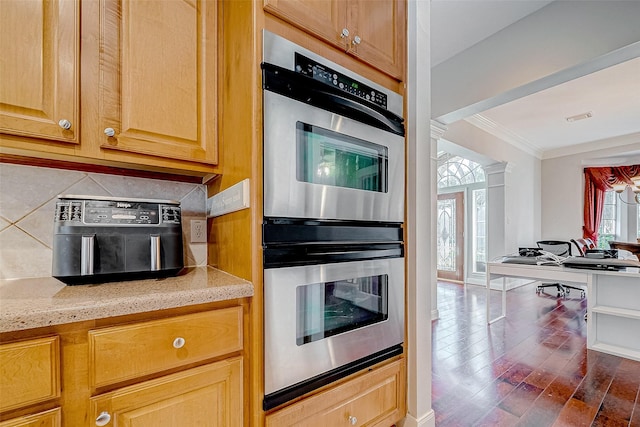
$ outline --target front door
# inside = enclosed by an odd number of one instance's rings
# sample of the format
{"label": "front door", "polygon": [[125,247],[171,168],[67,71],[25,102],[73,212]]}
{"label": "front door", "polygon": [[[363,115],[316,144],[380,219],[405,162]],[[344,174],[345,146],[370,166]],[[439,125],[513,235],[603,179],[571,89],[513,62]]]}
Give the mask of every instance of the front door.
{"label": "front door", "polygon": [[462,283],[464,280],[464,192],[457,192],[438,195],[437,212],[437,267],[438,279],[442,280],[453,281]]}

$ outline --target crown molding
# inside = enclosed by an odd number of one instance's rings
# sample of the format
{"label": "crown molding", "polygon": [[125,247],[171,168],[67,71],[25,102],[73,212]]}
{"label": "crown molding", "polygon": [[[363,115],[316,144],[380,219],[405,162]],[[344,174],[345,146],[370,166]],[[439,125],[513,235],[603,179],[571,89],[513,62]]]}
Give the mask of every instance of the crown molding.
{"label": "crown molding", "polygon": [[543,160],[566,156],[575,155],[614,149],[627,146],[634,147],[630,152],[624,153],[620,153],[602,156],[605,161],[609,157],[619,158],[620,161],[625,162],[625,157],[633,156],[637,157],[640,153],[640,132],[636,132],[631,134],[618,136],[590,142],[544,151]]}
{"label": "crown molding", "polygon": [[476,114],[465,119],[464,120],[482,130],[506,142],[522,151],[523,151],[541,160],[543,154],[542,150],[520,135],[482,115],[483,114]]}
{"label": "crown molding", "polygon": [[436,139],[437,140],[442,138],[444,134],[448,129],[449,128],[445,125],[435,120],[431,120],[430,123],[430,134],[432,139]]}

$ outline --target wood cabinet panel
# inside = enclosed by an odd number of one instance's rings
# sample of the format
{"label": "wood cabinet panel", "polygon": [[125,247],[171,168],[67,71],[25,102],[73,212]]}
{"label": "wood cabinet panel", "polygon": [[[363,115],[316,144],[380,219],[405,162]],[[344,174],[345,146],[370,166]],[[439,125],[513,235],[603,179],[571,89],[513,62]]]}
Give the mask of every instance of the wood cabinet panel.
{"label": "wood cabinet panel", "polygon": [[52,410],[8,420],[4,422],[0,422],[0,427],[62,427],[61,418],[61,411],[59,407]]}
{"label": "wood cabinet panel", "polygon": [[153,2],[102,0],[100,14],[100,100],[99,113],[102,130],[112,128],[114,136],[98,135],[102,149],[115,149],[164,157],[213,164],[217,162],[217,2],[201,0],[190,2],[163,0]]}
{"label": "wood cabinet panel", "polygon": [[91,399],[91,419],[108,416],[111,420],[110,424],[124,427],[141,426],[167,427],[182,426],[219,426],[238,427],[243,425],[242,386],[242,358],[234,358],[200,367],[103,394]]}
{"label": "wood cabinet panel", "polygon": [[352,1],[334,0],[321,1],[305,0],[264,0],[264,10],[309,33],[324,40],[399,80],[404,79],[406,34],[406,0],[356,0]]}
{"label": "wood cabinet panel", "polygon": [[301,426],[310,427],[339,426],[367,426],[390,425],[402,418],[405,411],[404,372],[404,358],[386,365],[382,366],[343,384],[315,395],[266,416],[266,427]]}
{"label": "wood cabinet panel", "polygon": [[[95,387],[99,387],[185,365],[241,350],[243,345],[242,307],[232,307],[228,308],[158,320],[89,331],[90,384]],[[176,343],[176,338],[184,341]]]}
{"label": "wood cabinet panel", "polygon": [[348,47],[348,39],[342,36],[342,30],[347,26],[347,10],[341,2],[337,1],[281,0],[264,0],[264,10],[280,17],[288,22],[295,24],[297,23],[304,24],[305,30],[319,37],[344,48]]}
{"label": "wood cabinet panel", "polygon": [[0,412],[46,401],[60,396],[60,354],[58,337],[54,336],[37,339],[5,344],[0,345]]}
{"label": "wood cabinet panel", "polygon": [[402,0],[386,0],[382,1],[358,0],[352,2],[349,19],[350,26],[353,30],[353,37],[358,36],[361,41],[353,46],[357,56],[385,72],[399,79],[403,79],[404,61],[405,56],[404,49],[406,34],[406,2]]}
{"label": "wood cabinet panel", "polygon": [[[80,45],[79,22],[79,0],[39,1],[3,0],[0,4],[0,74],[2,81],[0,89],[0,133],[26,136],[70,143],[78,143],[79,109],[79,53]],[[69,121],[69,129],[64,129],[59,123],[60,119]]]}

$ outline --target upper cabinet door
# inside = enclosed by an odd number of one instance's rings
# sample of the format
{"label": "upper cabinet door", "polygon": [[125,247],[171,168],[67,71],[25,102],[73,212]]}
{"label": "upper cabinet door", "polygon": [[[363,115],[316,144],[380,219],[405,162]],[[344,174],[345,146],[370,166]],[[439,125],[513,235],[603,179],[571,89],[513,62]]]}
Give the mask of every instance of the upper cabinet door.
{"label": "upper cabinet door", "polygon": [[330,0],[320,1],[298,0],[264,0],[264,9],[268,12],[278,16],[288,22],[298,26],[310,33],[333,44],[346,49],[348,45],[347,12],[345,0]]}
{"label": "upper cabinet door", "polygon": [[404,49],[406,37],[406,21],[405,0],[353,0],[348,2],[351,6],[349,13],[349,22],[351,49],[355,50],[355,55],[388,74],[399,79],[403,79],[404,61]]}
{"label": "upper cabinet door", "polygon": [[403,80],[406,36],[406,0],[292,0],[264,0],[264,10],[342,49],[395,78]]}
{"label": "upper cabinet door", "polygon": [[99,118],[104,134],[98,135],[102,142],[101,147],[176,159],[216,164],[217,160],[217,2],[202,0],[175,0],[137,1],[131,0],[101,0]]}
{"label": "upper cabinet door", "polygon": [[79,0],[0,0],[0,78],[2,82],[0,89],[0,133],[4,133],[78,144],[79,106]]}

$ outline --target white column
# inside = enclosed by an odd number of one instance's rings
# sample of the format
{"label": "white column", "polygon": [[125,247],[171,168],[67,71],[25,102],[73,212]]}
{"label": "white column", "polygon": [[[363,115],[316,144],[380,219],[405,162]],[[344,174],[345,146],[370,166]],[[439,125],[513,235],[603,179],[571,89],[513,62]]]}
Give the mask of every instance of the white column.
{"label": "white column", "polygon": [[431,294],[435,272],[431,267],[430,262],[433,257],[431,225],[435,212],[432,208],[432,195],[429,189],[431,184],[430,101],[430,41],[429,37],[430,17],[430,1],[408,0],[408,47],[407,88],[406,92],[407,102],[407,186],[406,247],[407,272],[406,321],[407,328],[405,345],[407,361],[407,416],[399,425],[409,427],[435,426],[435,417],[431,405],[431,305]]}
{"label": "white column", "polygon": [[430,158],[431,162],[430,171],[430,184],[429,188],[431,204],[431,210],[434,214],[431,223],[432,256],[430,262],[433,282],[431,288],[431,320],[437,320],[439,316],[437,297],[437,195],[437,162],[438,142],[443,136],[448,127],[436,121],[431,120],[430,133]]}
{"label": "white column", "polygon": [[486,214],[487,222],[487,261],[491,261],[496,257],[506,254],[506,243],[509,220],[507,209],[507,197],[506,174],[509,170],[508,165],[505,161],[504,163],[498,163],[485,167],[485,171],[487,180],[487,210]]}

